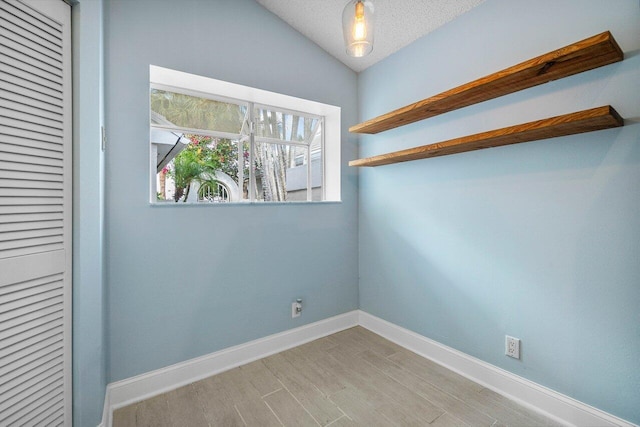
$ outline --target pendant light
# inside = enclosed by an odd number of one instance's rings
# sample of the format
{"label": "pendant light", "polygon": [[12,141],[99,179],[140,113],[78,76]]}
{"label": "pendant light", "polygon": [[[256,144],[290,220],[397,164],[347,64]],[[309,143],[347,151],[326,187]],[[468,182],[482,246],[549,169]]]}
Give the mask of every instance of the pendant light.
{"label": "pendant light", "polygon": [[372,0],[351,0],[345,7],[343,11],[342,21],[343,25],[343,33],[347,54],[353,57],[362,57],[370,53],[373,49],[374,25],[374,8]]}

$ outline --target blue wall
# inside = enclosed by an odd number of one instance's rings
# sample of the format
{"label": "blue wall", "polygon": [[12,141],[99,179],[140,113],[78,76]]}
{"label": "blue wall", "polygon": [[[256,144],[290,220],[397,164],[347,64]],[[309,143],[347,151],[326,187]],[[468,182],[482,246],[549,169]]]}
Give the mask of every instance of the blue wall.
{"label": "blue wall", "polygon": [[100,128],[103,123],[102,73],[103,69],[102,32],[102,0],[83,0],[72,7],[73,103],[73,272],[73,424],[79,426],[96,426],[101,421],[105,391],[107,383],[106,313],[106,304],[104,279],[104,157],[100,149],[101,132]]}
{"label": "blue wall", "polygon": [[[640,423],[640,315],[640,64],[640,8],[637,0],[539,1],[490,0],[359,75],[359,111],[362,121],[609,29],[627,55],[622,62],[466,108],[374,136],[361,137],[360,157],[366,157],[611,103],[626,120],[624,128],[360,170],[360,309],[633,422]],[[522,361],[511,359],[503,354],[505,333],[522,339]]]}
{"label": "blue wall", "polygon": [[[106,114],[108,141],[106,170],[107,272],[109,303],[109,382],[119,380],[358,308],[357,172],[347,167],[347,160],[356,157],[357,138],[347,133],[347,124],[357,121],[357,75],[254,1],[200,0],[112,0],[107,3],[105,19],[105,60]],[[151,64],[335,105],[342,107],[342,203],[247,206],[156,207],[148,205],[149,68]],[[301,318],[291,319],[290,304],[297,296],[305,299],[305,310]]]}

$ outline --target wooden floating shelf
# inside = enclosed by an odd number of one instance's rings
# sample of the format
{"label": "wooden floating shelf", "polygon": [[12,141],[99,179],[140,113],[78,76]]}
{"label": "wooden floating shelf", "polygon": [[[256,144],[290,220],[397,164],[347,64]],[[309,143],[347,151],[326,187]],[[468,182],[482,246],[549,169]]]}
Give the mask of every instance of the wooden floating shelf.
{"label": "wooden floating shelf", "polygon": [[588,132],[623,126],[623,118],[609,105],[595,108],[513,126],[472,135],[437,143],[348,162],[350,166],[377,166],[433,157],[441,156],[494,147],[556,137]]}
{"label": "wooden floating shelf", "polygon": [[611,33],[607,31],[532,59],[415,103],[356,125],[350,127],[349,131],[355,133],[374,134],[428,118],[464,107],[585,71],[623,60],[623,53]]}

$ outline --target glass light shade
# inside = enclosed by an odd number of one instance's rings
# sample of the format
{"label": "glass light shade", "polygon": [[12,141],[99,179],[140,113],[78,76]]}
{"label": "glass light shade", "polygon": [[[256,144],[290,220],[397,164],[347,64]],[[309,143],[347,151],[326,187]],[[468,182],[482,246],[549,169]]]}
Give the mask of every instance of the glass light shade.
{"label": "glass light shade", "polygon": [[374,30],[374,6],[372,0],[352,0],[345,6],[342,17],[343,33],[347,54],[353,57],[362,57],[368,54],[373,50]]}

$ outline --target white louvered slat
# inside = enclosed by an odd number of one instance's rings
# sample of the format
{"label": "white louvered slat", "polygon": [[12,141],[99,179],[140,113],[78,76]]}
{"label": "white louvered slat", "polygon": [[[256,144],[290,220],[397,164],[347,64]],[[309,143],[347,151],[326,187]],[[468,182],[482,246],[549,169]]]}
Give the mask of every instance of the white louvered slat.
{"label": "white louvered slat", "polygon": [[0,215],[32,214],[51,213],[56,213],[60,214],[64,211],[62,205],[58,204],[40,205],[36,204],[32,205],[25,205],[3,206],[0,203]]}
{"label": "white louvered slat", "polygon": [[60,362],[64,353],[61,342],[54,347],[36,350],[22,359],[11,362],[9,368],[11,369],[6,369],[6,372],[0,376],[0,381],[7,382],[23,376],[36,367],[54,360],[58,360]]}
{"label": "white louvered slat", "polygon": [[[8,335],[3,343],[6,347],[6,352],[3,348],[3,355],[0,359],[4,361],[1,370],[3,376],[12,374],[10,368],[22,366],[30,361],[29,357],[37,353],[46,354],[59,346],[47,343],[46,340],[38,339],[37,337],[62,326],[62,311],[60,307],[57,307],[57,311],[37,317],[37,313],[26,316],[22,316],[12,323],[18,324],[23,329],[22,332],[12,335],[13,331],[9,329],[2,332],[3,335]],[[31,320],[20,323],[20,320],[31,318]],[[31,325],[32,329],[26,329]]]}
{"label": "white louvered slat", "polygon": [[[56,105],[60,105],[61,98],[58,95],[52,96],[40,90],[42,88],[25,81],[24,80],[22,85],[17,84],[7,81],[7,76],[3,74],[0,83],[3,89],[9,93],[19,94],[24,97],[30,98],[56,106]],[[0,55],[4,55],[11,56],[10,52],[0,43]],[[40,64],[40,68],[46,68],[46,64]]]}
{"label": "white louvered slat", "polygon": [[[10,50],[20,54],[23,56],[27,56],[36,61],[41,62],[40,67],[49,68],[47,67],[57,68],[60,72],[62,69],[62,64],[61,57],[57,59],[52,57],[51,55],[46,55],[38,51],[28,49],[25,45],[30,43],[28,41],[23,39],[18,42],[14,41],[16,37],[2,37],[0,40],[0,44]],[[28,55],[24,53],[28,51]]]}
{"label": "white louvered slat", "polygon": [[42,410],[42,413],[37,415],[32,419],[25,423],[23,427],[29,427],[46,426],[57,427],[62,425],[63,415],[63,409],[58,406],[52,409],[47,408]]}
{"label": "white louvered slat", "polygon": [[63,404],[62,392],[47,400],[48,399],[42,399],[41,404],[21,417],[20,422],[21,427],[30,427],[35,426],[39,427],[44,425],[48,427],[57,427],[64,424],[33,424],[34,420],[42,416],[57,412],[62,408]]}
{"label": "white louvered slat", "polygon": [[[2,73],[2,79],[4,87],[10,90],[13,87],[20,87],[29,89],[38,93],[44,94],[51,98],[61,100],[63,96],[63,92],[59,89],[53,89],[48,86],[50,85],[42,85],[24,78],[24,77],[19,75],[17,76],[12,73]],[[16,73],[19,74],[26,74],[24,73]]]}
{"label": "white louvered slat", "polygon": [[18,386],[23,383],[30,380],[35,377],[44,376],[49,372],[58,370],[61,365],[61,359],[55,357],[36,366],[31,366],[29,370],[9,380],[4,381],[0,385],[3,389],[8,390]]}
{"label": "white louvered slat", "polygon": [[64,218],[61,212],[43,212],[41,213],[30,213],[8,214],[0,214],[0,224],[15,223],[22,223],[44,221],[60,221]]}
{"label": "white louvered slat", "polygon": [[[0,135],[0,139],[9,140],[17,138],[26,139],[31,139],[38,142],[42,142],[60,145],[62,140],[61,137],[35,131],[12,127],[4,126],[1,128],[2,132]],[[10,153],[15,151],[11,146],[15,144],[1,143],[9,146],[4,148],[0,146],[1,150]],[[17,161],[7,157],[3,155],[3,159],[9,161]],[[21,159],[23,163],[25,159]]]}
{"label": "white louvered slat", "polygon": [[2,395],[2,401],[0,401],[0,411],[13,404],[13,402],[24,399],[24,394],[30,394],[34,388],[40,384],[44,384],[54,379],[56,380],[60,378],[62,373],[62,366],[57,366],[52,369],[32,376],[21,383],[17,384],[11,384],[6,388],[10,391]]}
{"label": "white louvered slat", "polygon": [[[19,425],[24,421],[33,418],[34,412],[38,412],[50,406],[52,402],[56,402],[60,400],[60,396],[62,393],[62,385],[59,381],[52,384],[50,383],[42,387],[37,389],[26,399],[20,402],[4,412],[0,412],[0,425]],[[2,424],[3,422],[7,424]]]}
{"label": "white louvered slat", "polygon": [[[35,148],[22,145],[17,145],[0,142],[0,152],[18,154],[27,155],[25,156],[42,157],[56,159],[63,159],[63,153],[59,151],[48,150],[48,149]],[[2,117],[0,117],[0,126],[2,121]]]}
{"label": "white louvered slat", "polygon": [[[5,107],[2,111],[2,116],[13,120],[17,120],[21,122],[35,124],[48,128],[63,131],[63,124],[62,117],[58,117],[52,119],[45,117],[41,114],[33,114],[37,110],[21,104],[6,102]],[[56,115],[50,114],[54,116]]]}
{"label": "white louvered slat", "polygon": [[64,207],[59,199],[53,198],[36,198],[24,197],[20,198],[6,197],[0,197],[0,216],[6,214],[10,215],[21,214],[44,213],[50,213],[63,212]]}
{"label": "white louvered slat", "polygon": [[63,221],[61,220],[37,221],[25,221],[13,223],[6,223],[0,222],[0,233],[12,231],[32,230],[45,229],[50,229],[54,228],[58,229],[62,229],[63,225]]}
{"label": "white louvered slat", "polygon": [[[62,309],[58,305],[57,310],[53,308],[48,309],[51,313],[39,316],[36,312],[14,319],[11,323],[19,325],[23,329],[22,332],[12,335],[13,331],[9,329],[2,331],[2,335],[7,335],[4,343],[6,347],[3,351],[1,359],[4,364],[2,368],[3,376],[9,373],[8,369],[5,365],[12,363],[18,366],[24,365],[27,361],[29,356],[39,351],[47,352],[59,346],[53,344],[52,337],[47,338],[43,336],[62,327]],[[61,335],[59,340],[55,338],[55,342],[62,341]],[[27,329],[30,325],[32,329]]]}
{"label": "white louvered slat", "polygon": [[62,183],[64,178],[60,175],[54,174],[47,174],[32,172],[12,170],[4,170],[0,168],[0,179],[12,180],[27,181],[43,181],[53,183]]}
{"label": "white louvered slat", "polygon": [[19,2],[15,1],[4,1],[0,3],[0,9],[7,13],[3,14],[5,19],[20,26],[29,32],[32,32],[37,35],[43,40],[47,40],[60,48],[62,47],[62,37],[59,26],[54,22],[52,25],[51,21],[43,18],[42,14],[34,14],[32,9],[23,5]]}
{"label": "white louvered slat", "polygon": [[[60,277],[56,275],[45,278],[38,279],[37,281],[29,281],[24,284],[12,284],[1,288],[3,293],[2,306],[2,311],[8,313],[0,313],[0,316],[5,316],[21,307],[27,307],[31,304],[57,296],[62,294],[62,283],[61,279],[55,280],[50,279]],[[38,283],[38,286],[28,286],[33,283]],[[7,329],[0,325],[0,330]]]}
{"label": "white louvered slat", "polygon": [[[11,78],[17,78],[24,82],[24,85],[30,86],[33,85],[46,88],[57,92],[63,94],[62,85],[58,82],[53,81],[49,79],[41,77],[39,72],[35,68],[20,64],[13,60],[13,64],[7,64],[1,60],[5,58],[0,58],[0,73],[8,79]],[[42,112],[35,110],[40,114]]]}
{"label": "white louvered slat", "polygon": [[[34,275],[34,277],[30,279],[22,281],[15,281],[7,280],[0,283],[0,295],[4,295],[2,302],[3,304],[8,302],[15,298],[9,295],[18,293],[22,297],[39,293],[54,288],[55,286],[59,286],[63,278],[62,274],[56,271],[57,269],[50,266],[49,268],[45,268],[40,272]],[[59,257],[63,257],[61,253]]]}
{"label": "white louvered slat", "polygon": [[0,402],[0,415],[4,412],[9,412],[19,406],[28,397],[39,391],[43,394],[47,393],[49,390],[57,388],[61,384],[62,376],[62,369],[59,372],[41,381],[34,384],[18,393],[14,396],[6,399],[4,402]]}
{"label": "white louvered slat", "polygon": [[6,240],[0,243],[0,251],[6,251],[14,249],[34,248],[34,252],[38,246],[49,245],[62,242],[62,236],[59,230],[35,230],[32,232],[18,231],[14,233],[4,233],[7,234],[11,234],[11,236],[7,236]]}
{"label": "white louvered slat", "polygon": [[70,268],[71,147],[70,116],[70,7],[61,0],[0,0],[0,151],[0,426],[30,426],[71,425],[70,345],[71,341]]}
{"label": "white louvered slat", "polygon": [[[22,306],[19,308],[7,313],[2,313],[2,317],[4,324],[0,325],[1,329],[4,330],[21,323],[34,319],[39,316],[48,315],[60,310],[59,304],[63,303],[60,291],[56,294],[48,299],[41,299],[31,304]],[[44,328],[41,332],[33,331],[33,333],[37,335],[45,332],[51,329]]]}
{"label": "white louvered slat", "polygon": [[24,238],[17,240],[10,240],[1,242],[0,257],[4,256],[6,258],[14,256],[23,255],[30,252],[34,254],[59,250],[62,243],[62,228],[52,228],[54,229],[33,230],[33,234],[39,237]]}
{"label": "white louvered slat", "polygon": [[58,181],[32,180],[0,178],[0,186],[11,188],[20,188],[43,189],[49,189],[62,190],[62,182]]}
{"label": "white louvered slat", "polygon": [[37,426],[58,427],[64,425],[61,423],[38,423],[34,422],[41,417],[45,417],[45,420],[49,418],[49,414],[58,413],[63,405],[63,398],[59,396],[51,399],[43,404],[21,419],[21,427],[33,427]]}
{"label": "white louvered slat", "polygon": [[58,403],[53,403],[49,406],[41,408],[33,413],[31,418],[24,421],[23,427],[38,427],[42,426],[53,427],[58,427],[63,425],[63,421],[60,421],[65,415],[60,413],[64,411]]}
{"label": "white louvered slat", "polygon": [[9,323],[14,325],[10,328],[0,331],[0,339],[3,345],[7,347],[46,330],[52,326],[57,326],[62,317],[62,308],[59,306],[57,311],[53,310],[52,312],[47,314],[37,313],[24,315],[17,319],[12,319]]}
{"label": "white louvered slat", "polygon": [[0,55],[5,57],[9,61],[17,61],[23,64],[26,64],[42,71],[42,77],[53,79],[56,76],[60,74],[60,69],[45,62],[40,62],[34,58],[10,47],[10,43],[0,40]]}
{"label": "white louvered slat", "polygon": [[63,169],[61,165],[45,165],[29,163],[20,162],[16,162],[15,159],[11,161],[3,161],[3,155],[0,159],[0,170],[26,172],[30,172],[55,175],[61,177],[63,176]]}
{"label": "white louvered slat", "polygon": [[[52,174],[13,170],[6,170],[0,169],[0,180],[15,181],[27,183],[32,182],[46,182],[55,185],[63,182],[63,176],[56,174]],[[53,188],[52,186],[47,188]]]}
{"label": "white louvered slat", "polygon": [[57,198],[50,198],[28,197],[0,197],[0,205],[4,204],[7,205],[13,205],[11,206],[0,207],[0,212],[5,208],[19,207],[24,206],[28,207],[30,205],[49,205],[62,206],[61,201]]}
{"label": "white louvered slat", "polygon": [[[57,141],[61,141],[63,135],[63,131],[59,124],[55,123],[50,127],[43,119],[33,121],[35,120],[23,114],[17,114],[14,111],[12,115],[10,110],[4,110],[0,112],[0,127],[6,130],[10,130],[12,128],[25,130],[25,129],[42,134],[56,137]],[[8,131],[4,134],[15,135],[13,132]],[[17,115],[22,117],[20,118],[10,117]]]}
{"label": "white louvered slat", "polygon": [[[0,223],[0,231],[3,239],[13,238],[28,232],[38,236],[49,235],[58,235],[62,234],[63,226],[63,221],[42,221],[40,222],[5,223]],[[8,233],[15,233],[15,235],[8,235]]]}
{"label": "white louvered slat", "polygon": [[[61,302],[60,294],[55,297],[32,304],[28,307],[24,307],[12,317],[9,317],[10,313],[6,313],[8,318],[5,325],[7,328],[11,325],[18,325],[52,315],[61,310]],[[8,346],[6,352],[7,355],[23,350],[27,347],[62,332],[59,324],[52,323],[36,326],[37,330],[29,331],[27,335],[21,336],[22,341],[17,340],[9,346],[10,341],[6,341]],[[25,310],[31,310],[29,313]],[[42,310],[41,314],[38,310]]]}
{"label": "white louvered slat", "polygon": [[4,87],[5,86],[0,85],[0,100],[3,100],[3,102],[14,102],[19,104],[23,104],[29,106],[40,109],[47,112],[54,113],[60,115],[62,114],[62,108],[58,105],[45,102],[15,91],[11,91]]}
{"label": "white louvered slat", "polygon": [[54,59],[48,56],[32,51],[28,51],[28,55],[24,53],[26,50],[24,46],[6,37],[0,37],[0,51],[2,52],[8,57],[25,64],[29,64],[46,72],[51,75],[59,74],[62,66],[61,60]]}
{"label": "white louvered slat", "polygon": [[[37,279],[42,282],[37,286],[29,287],[17,286],[20,284],[12,284],[2,288],[2,296],[3,303],[2,308],[3,312],[0,312],[0,331],[4,330],[12,326],[11,323],[1,323],[37,310],[54,303],[58,300],[58,296],[62,295],[62,280],[52,281],[50,277],[45,279]],[[36,281],[27,281],[28,285]],[[35,308],[31,307],[36,304]]]}
{"label": "white louvered slat", "polygon": [[0,147],[0,156],[3,160],[5,162],[22,163],[27,165],[31,164],[36,165],[50,166],[54,166],[59,168],[63,168],[63,162],[59,159],[55,159],[44,157],[15,154],[9,151],[4,150],[2,145]]}
{"label": "white louvered slat", "polygon": [[[54,348],[62,348],[63,338],[63,334],[59,333],[30,345],[23,345],[20,342],[21,348],[16,345],[16,350],[7,357],[14,361],[19,361],[21,362],[38,351],[45,350],[50,350]],[[26,380],[27,376],[31,376],[31,370],[28,375],[23,375],[13,379],[12,382],[14,384]],[[4,398],[4,393],[0,399],[0,400]]]}
{"label": "white louvered slat", "polygon": [[[63,246],[63,236],[61,230],[36,230],[30,234],[34,237],[26,237],[20,236],[20,239],[16,239],[0,241],[0,258],[16,257],[28,254],[36,254],[61,250]],[[17,234],[24,232],[17,232]]]}
{"label": "white louvered slat", "polygon": [[[41,323],[32,330],[26,330],[19,334],[9,337],[11,340],[7,342],[7,346],[3,353],[2,359],[6,361],[21,361],[36,350],[47,348],[53,348],[53,342],[62,341],[62,334],[61,325],[59,322]],[[55,307],[51,306],[42,311],[49,311],[52,313],[41,316],[41,318],[52,315],[61,311],[59,306]],[[29,313],[28,315],[17,317],[12,323],[17,324],[21,321],[29,317],[33,317],[37,314]],[[36,321],[35,317],[32,321]]]}
{"label": "white louvered slat", "polygon": [[[16,347],[13,352],[7,355],[6,359],[8,360],[7,364],[9,364],[16,368],[24,365],[31,360],[38,360],[40,355],[44,352],[48,353],[54,350],[62,350],[63,336],[61,333],[39,341],[28,346],[23,344],[21,348]],[[12,378],[13,381],[24,378],[24,374],[20,377]]]}
{"label": "white louvered slat", "polygon": [[[32,124],[36,124],[50,128],[56,129],[62,131],[64,128],[63,117],[59,115],[52,113],[43,112],[27,105],[15,102],[3,100],[4,109],[2,111],[2,116],[27,123]],[[22,124],[21,128],[28,127]]]}
{"label": "white louvered slat", "polygon": [[[61,332],[29,346],[25,346],[9,355],[11,359],[11,365],[17,372],[24,371],[19,375],[10,372],[2,378],[4,388],[17,387],[27,381],[44,366],[52,365],[54,370],[60,363],[58,357],[62,350],[64,340]],[[4,393],[0,394],[0,401],[10,397],[15,394],[8,390]],[[43,361],[46,357],[47,361]]]}
{"label": "white louvered slat", "polygon": [[7,392],[7,397],[14,395],[12,388],[18,387],[26,382],[31,381],[35,379],[49,376],[49,373],[57,371],[60,367],[60,360],[54,359],[33,368],[28,372],[9,381],[4,382],[0,386],[7,390],[12,390],[12,392]]}
{"label": "white louvered slat", "polygon": [[[6,139],[6,140],[18,138],[27,139],[32,139],[36,141],[60,145],[62,140],[61,136],[56,136],[31,130],[5,126],[1,127],[2,133],[0,133],[0,139]],[[1,151],[13,152],[10,147],[3,148]],[[5,160],[11,160],[7,157],[4,157]],[[6,143],[2,143],[8,145],[13,145]]]}
{"label": "white louvered slat", "polygon": [[54,427],[58,427],[63,425],[63,414],[62,409],[59,404],[52,407],[42,408],[38,413],[34,413],[32,418],[24,422],[23,427],[36,427],[43,426]]}
{"label": "white louvered slat", "polygon": [[24,240],[4,242],[0,243],[0,256],[6,258],[19,256],[31,253],[32,254],[57,250],[62,249],[62,239],[60,235],[53,236],[39,237]]}
{"label": "white louvered slat", "polygon": [[31,246],[17,247],[19,248],[5,250],[0,252],[0,257],[8,258],[11,257],[16,257],[34,254],[56,251],[60,250],[64,248],[63,244],[58,242],[46,243],[39,242]]}
{"label": "white louvered slat", "polygon": [[[57,311],[37,319],[32,319],[32,324],[37,324],[37,320],[42,322],[31,330],[26,330],[19,334],[7,338],[6,351],[2,353],[7,355],[0,358],[6,363],[14,363],[17,365],[22,365],[30,355],[38,351],[45,350],[50,350],[56,347],[58,342],[62,343],[62,335],[58,334],[54,334],[54,336],[46,338],[41,337],[62,327],[61,322],[55,321],[48,323],[43,323],[46,319],[59,319],[53,314],[57,313],[59,317],[61,313],[60,306]],[[51,307],[47,310],[54,310]]]}
{"label": "white louvered slat", "polygon": [[4,413],[0,412],[0,424],[7,425],[12,425],[26,419],[33,417],[34,411],[47,407],[54,402],[62,401],[62,381],[61,379],[56,382],[49,384],[37,390],[26,399],[18,404],[12,407]]}
{"label": "white louvered slat", "polygon": [[62,28],[60,23],[27,5],[21,2],[13,2],[9,3],[10,8],[8,10],[14,15],[25,21],[30,23],[50,35],[47,39],[52,40],[62,41]]}
{"label": "white louvered slat", "polygon": [[[45,110],[55,113],[60,113],[60,98],[56,95],[49,95],[48,91],[42,91],[39,86],[23,80],[23,85],[15,84],[9,81],[6,74],[2,74],[0,81],[0,89],[1,87],[0,97],[9,101],[19,103],[41,107]],[[2,47],[0,44],[0,55],[2,55]]]}
{"label": "white louvered slat", "polygon": [[15,368],[7,373],[7,374],[0,376],[0,385],[7,384],[13,381],[19,381],[23,378],[31,374],[35,370],[39,369],[46,366],[48,367],[61,365],[63,361],[63,355],[64,353],[61,348],[51,350],[51,351],[46,354],[40,355],[14,367]]}
{"label": "white louvered slat", "polygon": [[44,198],[62,198],[62,190],[39,189],[25,188],[8,188],[0,188],[0,198],[5,197],[9,198],[12,197],[22,197],[27,198],[31,197]]}
{"label": "white louvered slat", "polygon": [[24,62],[8,56],[0,56],[1,72],[5,75],[10,75],[23,78],[26,84],[35,84],[50,88],[50,89],[63,92],[62,78],[41,67],[40,64],[28,62]]}
{"label": "white louvered slat", "polygon": [[6,38],[20,45],[25,49],[30,50],[35,53],[48,57],[55,61],[61,66],[63,59],[62,55],[59,49],[54,49],[44,46],[40,43],[25,37],[20,34],[17,34],[0,25],[0,37]]}
{"label": "white louvered slat", "polygon": [[[4,206],[0,205],[0,223],[10,223],[34,221],[44,219],[59,219],[60,216],[63,216],[63,207],[58,204],[41,205],[36,204],[32,205],[22,205]],[[16,218],[21,215],[21,218]]]}
{"label": "white louvered slat", "polygon": [[[63,338],[61,325],[57,325],[39,334],[34,335],[27,338],[28,343],[20,341],[7,348],[7,356],[2,358],[5,362],[14,364],[14,367],[24,366],[29,361],[29,357],[38,352],[49,352],[55,349],[62,348]],[[28,376],[24,374],[16,377],[10,379],[16,383],[26,380],[31,374],[31,370]],[[3,378],[3,382],[9,382],[8,376],[5,376],[6,379]],[[9,371],[7,375],[11,374]],[[50,334],[50,336],[45,335]]]}
{"label": "white louvered slat", "polygon": [[[58,142],[60,138],[34,133],[37,139],[32,138],[28,139],[27,131],[19,129],[3,127],[2,131],[21,135],[14,135],[0,134],[0,153],[4,153],[0,156],[0,169],[5,170],[20,170],[27,171],[31,169],[18,168],[17,166],[12,167],[7,163],[38,164],[62,167],[61,156]],[[19,144],[20,140],[29,140],[30,142],[26,144]],[[42,158],[49,159],[55,159],[55,161],[47,161],[43,163]],[[60,170],[50,172],[59,174]],[[23,157],[19,157],[15,155],[23,155]],[[32,158],[32,161],[27,161]],[[50,141],[45,140],[50,139]]]}
{"label": "white louvered slat", "polygon": [[9,251],[17,251],[31,248],[32,252],[42,252],[49,249],[50,245],[62,243],[63,239],[62,229],[58,228],[52,229],[28,230],[9,232],[0,234],[0,256],[5,255]]}
{"label": "white louvered slat", "polygon": [[28,180],[14,179],[10,179],[0,178],[0,186],[11,188],[20,188],[43,189],[49,189],[62,190],[62,183],[59,181]]}
{"label": "white louvered slat", "polygon": [[[19,78],[20,84],[14,85],[12,89],[7,85],[2,85],[2,92],[0,92],[0,99],[9,107],[17,110],[19,105],[31,105],[31,104],[29,100],[34,97],[26,96],[30,93],[23,91],[18,93],[15,89],[16,87],[37,88],[44,88],[54,93],[65,95],[59,82],[52,81],[40,75],[39,70],[30,68],[18,62],[14,61],[10,64],[6,64],[2,60],[7,58],[0,57],[0,74],[4,81],[14,81]],[[39,116],[48,111],[57,115],[53,119],[60,120],[62,117],[61,109],[54,104],[42,104],[38,105],[32,105],[34,108],[31,112]],[[41,106],[45,107],[44,111],[39,108]]]}
{"label": "white louvered slat", "polygon": [[[44,150],[60,152],[64,152],[64,145],[59,142],[53,142],[43,141],[32,139],[27,139],[16,136],[4,134],[0,134],[0,143],[11,145],[16,145],[26,147],[34,148],[38,148]],[[0,168],[1,171],[4,168]]]}
{"label": "white louvered slat", "polygon": [[3,10],[3,13],[0,13],[0,26],[14,34],[18,35],[22,38],[38,44],[53,51],[59,51],[61,46],[58,39],[50,40],[47,38],[46,33],[37,27],[19,20],[7,13],[0,3],[0,10]]}

